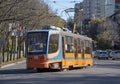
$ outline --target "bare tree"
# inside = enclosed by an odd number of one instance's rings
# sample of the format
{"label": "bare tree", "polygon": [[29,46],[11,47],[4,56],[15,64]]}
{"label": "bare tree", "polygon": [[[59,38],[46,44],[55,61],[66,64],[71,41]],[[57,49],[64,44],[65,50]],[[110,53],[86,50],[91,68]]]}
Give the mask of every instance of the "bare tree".
{"label": "bare tree", "polygon": [[[44,4],[43,0],[0,0],[0,30],[1,36],[0,34],[0,39],[4,38],[5,42],[4,45],[0,45],[2,46],[2,50],[3,62],[4,60],[4,54],[7,53],[7,61],[12,60],[12,58],[15,59],[15,54],[12,53],[16,53],[15,50],[16,42],[16,38],[15,36],[11,36],[11,31],[9,31],[9,23],[13,23],[20,24],[15,28],[18,29],[20,27],[25,28],[24,31],[30,30],[33,29],[40,29],[42,26],[47,25],[63,26],[64,24],[64,19],[63,21],[60,17],[56,16],[54,12],[50,10],[49,6],[45,3]],[[17,58],[21,58],[21,54],[20,53],[22,49],[25,39],[25,36],[20,37],[19,35],[18,40],[19,45],[17,45],[18,52],[17,53],[18,54]]]}

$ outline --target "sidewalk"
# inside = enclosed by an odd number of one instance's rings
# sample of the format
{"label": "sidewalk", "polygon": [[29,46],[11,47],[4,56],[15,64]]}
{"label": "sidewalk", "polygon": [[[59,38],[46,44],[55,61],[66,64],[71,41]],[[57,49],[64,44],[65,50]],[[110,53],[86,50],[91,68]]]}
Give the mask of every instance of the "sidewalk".
{"label": "sidewalk", "polygon": [[8,64],[2,65],[1,64],[0,68],[4,68],[15,65],[16,64],[18,64],[26,62],[26,60],[20,60],[22,61],[17,61],[12,63],[12,62]]}

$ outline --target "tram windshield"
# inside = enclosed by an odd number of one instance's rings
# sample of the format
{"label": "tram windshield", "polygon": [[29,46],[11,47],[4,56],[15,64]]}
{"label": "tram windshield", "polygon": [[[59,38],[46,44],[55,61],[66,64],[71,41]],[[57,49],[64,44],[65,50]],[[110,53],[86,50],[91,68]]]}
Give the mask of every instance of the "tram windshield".
{"label": "tram windshield", "polygon": [[31,32],[33,33],[28,33],[27,40],[27,48],[28,46],[27,50],[29,54],[36,53],[46,53],[47,42],[48,38],[48,32]]}

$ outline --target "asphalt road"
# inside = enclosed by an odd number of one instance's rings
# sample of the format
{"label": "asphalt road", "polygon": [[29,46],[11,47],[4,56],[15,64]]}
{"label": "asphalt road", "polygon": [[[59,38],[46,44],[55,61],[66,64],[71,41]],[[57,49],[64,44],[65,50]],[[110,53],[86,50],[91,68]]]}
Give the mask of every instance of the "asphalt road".
{"label": "asphalt road", "polygon": [[76,69],[68,71],[61,72],[59,71],[45,71],[38,73],[37,74],[36,70],[26,70],[25,65],[26,67],[25,63],[26,62],[18,64],[4,68],[0,69],[0,84],[51,84],[49,83],[54,84],[120,84],[120,59],[119,61],[107,60],[95,60],[94,64],[95,63],[94,67],[90,68],[82,69]]}

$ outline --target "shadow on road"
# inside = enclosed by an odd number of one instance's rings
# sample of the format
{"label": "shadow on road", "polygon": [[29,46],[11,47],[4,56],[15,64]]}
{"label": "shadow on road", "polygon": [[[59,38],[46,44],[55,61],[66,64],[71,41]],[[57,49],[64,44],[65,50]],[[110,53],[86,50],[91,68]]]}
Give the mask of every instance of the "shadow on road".
{"label": "shadow on road", "polygon": [[35,73],[35,71],[33,70],[20,69],[8,69],[6,70],[0,70],[0,74],[24,74],[31,73]]}
{"label": "shadow on road", "polygon": [[0,70],[0,74],[24,74],[35,73],[47,73],[45,72],[49,73],[54,72],[59,72],[59,70],[54,70],[44,69],[39,72],[36,71],[38,70],[34,69],[33,70],[21,69],[8,69],[6,70]]}
{"label": "shadow on road", "polygon": [[82,76],[77,76],[71,77],[73,76],[68,76],[64,77],[64,75],[60,76],[62,75],[58,75],[54,77],[53,76],[49,77],[50,76],[46,77],[48,76],[42,77],[36,77],[30,78],[16,79],[2,80],[1,79],[1,83],[7,83],[5,84],[10,83],[15,84],[19,83],[24,84],[50,84],[48,83],[55,84],[119,84],[120,82],[120,77],[115,76],[117,77],[102,76],[86,76],[80,77]]}

